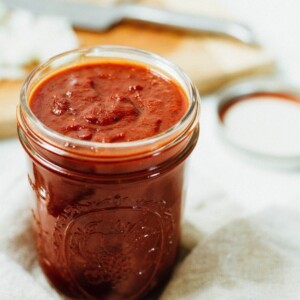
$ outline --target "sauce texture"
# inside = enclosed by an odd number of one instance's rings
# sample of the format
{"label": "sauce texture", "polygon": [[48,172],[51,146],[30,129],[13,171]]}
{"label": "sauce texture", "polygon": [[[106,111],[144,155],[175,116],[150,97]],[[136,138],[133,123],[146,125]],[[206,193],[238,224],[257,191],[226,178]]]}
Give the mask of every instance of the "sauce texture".
{"label": "sauce texture", "polygon": [[40,121],[50,128],[66,136],[77,139],[108,143],[119,142],[125,142],[144,139],[162,133],[177,123],[186,112],[188,104],[184,92],[175,83],[144,66],[126,63],[110,62],[101,62],[92,64],[80,65],[66,69],[52,75],[41,82],[31,95],[29,106],[33,112]]}

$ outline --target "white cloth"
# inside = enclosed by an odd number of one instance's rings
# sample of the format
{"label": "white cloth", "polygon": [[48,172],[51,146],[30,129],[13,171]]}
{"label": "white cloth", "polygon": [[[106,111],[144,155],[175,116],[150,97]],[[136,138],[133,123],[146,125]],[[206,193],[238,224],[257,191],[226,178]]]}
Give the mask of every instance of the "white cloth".
{"label": "white cloth", "polygon": [[[185,228],[188,232],[192,229],[195,233],[194,239],[195,246],[178,267],[170,282],[161,296],[160,300],[169,300],[173,299],[188,300],[196,299],[203,300],[217,299],[234,300],[261,300],[300,299],[300,240],[299,235],[300,221],[300,215],[292,212],[275,209],[271,209],[256,215],[237,219],[228,223],[209,235],[201,233],[194,228]],[[220,203],[225,212],[230,208]]]}

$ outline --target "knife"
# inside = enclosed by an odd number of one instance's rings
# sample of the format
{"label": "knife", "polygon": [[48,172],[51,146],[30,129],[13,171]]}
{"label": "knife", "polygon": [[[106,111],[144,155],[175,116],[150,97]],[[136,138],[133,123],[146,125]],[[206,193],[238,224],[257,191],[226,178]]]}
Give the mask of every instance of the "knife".
{"label": "knife", "polygon": [[58,0],[3,0],[7,7],[13,9],[20,8],[29,10],[37,14],[57,15],[62,16],[69,20],[75,28],[85,29],[95,31],[104,31],[125,20],[134,20],[167,26],[188,31],[204,32],[208,33],[228,36],[247,44],[254,45],[258,44],[254,35],[250,28],[243,24],[231,21],[205,16],[196,16],[167,10],[158,8],[145,6],[134,4],[127,4],[104,6],[88,3],[83,3]]}

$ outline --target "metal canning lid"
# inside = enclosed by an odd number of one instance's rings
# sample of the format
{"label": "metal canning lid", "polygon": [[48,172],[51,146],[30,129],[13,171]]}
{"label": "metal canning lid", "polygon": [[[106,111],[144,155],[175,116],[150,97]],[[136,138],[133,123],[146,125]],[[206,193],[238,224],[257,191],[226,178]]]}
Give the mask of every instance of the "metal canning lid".
{"label": "metal canning lid", "polygon": [[288,84],[275,79],[259,78],[250,80],[243,81],[230,85],[219,91],[216,95],[218,99],[216,110],[218,131],[224,141],[246,156],[269,165],[281,168],[300,168],[300,90]]}

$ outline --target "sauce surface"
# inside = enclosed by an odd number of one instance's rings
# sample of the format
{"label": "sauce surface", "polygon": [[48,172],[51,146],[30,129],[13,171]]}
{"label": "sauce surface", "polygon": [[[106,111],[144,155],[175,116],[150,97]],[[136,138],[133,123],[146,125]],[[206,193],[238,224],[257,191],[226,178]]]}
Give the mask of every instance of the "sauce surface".
{"label": "sauce surface", "polygon": [[125,142],[144,139],[156,135],[169,129],[181,119],[187,110],[188,102],[184,93],[177,84],[144,66],[118,62],[101,62],[92,64],[80,65],[66,69],[52,75],[41,82],[32,94],[29,103],[31,109],[38,119],[48,127],[60,133],[73,138],[90,141],[111,143],[116,142]]}

